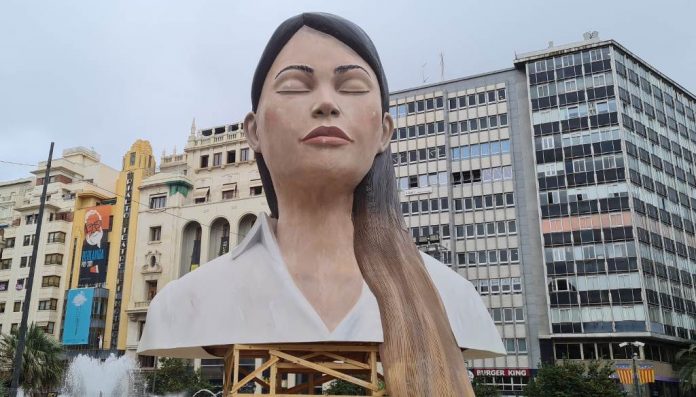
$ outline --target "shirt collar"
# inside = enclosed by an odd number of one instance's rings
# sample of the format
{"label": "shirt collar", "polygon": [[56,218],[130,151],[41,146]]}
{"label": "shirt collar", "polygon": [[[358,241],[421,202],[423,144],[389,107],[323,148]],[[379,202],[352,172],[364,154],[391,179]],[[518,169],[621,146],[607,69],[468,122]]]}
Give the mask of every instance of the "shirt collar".
{"label": "shirt collar", "polygon": [[245,237],[230,253],[232,259],[236,258],[257,244],[260,244],[266,248],[273,246],[270,242],[275,239],[274,230],[277,220],[271,218],[264,212],[258,213],[256,221]]}

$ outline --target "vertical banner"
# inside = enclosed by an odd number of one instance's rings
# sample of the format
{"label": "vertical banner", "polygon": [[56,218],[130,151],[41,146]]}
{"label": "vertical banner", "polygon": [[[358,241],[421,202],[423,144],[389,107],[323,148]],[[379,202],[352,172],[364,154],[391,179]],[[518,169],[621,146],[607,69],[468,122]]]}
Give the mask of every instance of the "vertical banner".
{"label": "vertical banner", "polygon": [[105,283],[106,277],[109,247],[108,238],[108,232],[111,226],[110,224],[111,206],[101,206],[91,207],[86,209],[84,223],[84,239],[82,248],[79,277],[78,280],[78,287],[93,286]]}
{"label": "vertical banner", "polygon": [[87,344],[89,340],[89,331],[90,327],[92,306],[94,295],[94,288],[69,289],[67,296],[65,318],[63,328],[63,345],[78,345]]}
{"label": "vertical banner", "polygon": [[126,176],[122,221],[121,233],[119,249],[118,269],[116,287],[114,298],[114,306],[111,336],[111,348],[116,350],[118,343],[118,337],[120,321],[122,294],[125,270],[127,258],[127,247],[129,235],[130,217],[131,213],[134,176],[133,172],[128,172]]}

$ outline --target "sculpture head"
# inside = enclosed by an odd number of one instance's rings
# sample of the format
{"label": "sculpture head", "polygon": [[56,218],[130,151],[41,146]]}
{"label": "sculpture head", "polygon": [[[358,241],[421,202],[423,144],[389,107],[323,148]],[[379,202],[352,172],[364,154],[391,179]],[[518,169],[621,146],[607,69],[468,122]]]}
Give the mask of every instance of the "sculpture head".
{"label": "sculpture head", "polygon": [[278,27],[267,44],[257,67],[252,85],[252,111],[245,119],[245,127],[250,145],[254,151],[272,217],[280,218],[277,191],[287,191],[318,183],[353,192],[354,252],[363,277],[378,300],[384,333],[384,342],[381,352],[389,394],[401,396],[437,395],[442,396],[468,396],[468,378],[463,359],[452,332],[440,298],[426,270],[420,255],[404,225],[400,208],[389,144],[394,124],[388,112],[389,96],[386,78],[377,52],[371,40],[360,27],[338,16],[320,13],[304,13],[288,19]]}
{"label": "sculpture head", "polygon": [[252,112],[245,118],[245,127],[250,145],[256,153],[273,217],[279,217],[276,193],[279,184],[294,184],[296,188],[306,188],[313,184],[336,190],[353,191],[371,168],[376,156],[388,150],[394,122],[388,112],[388,92],[386,80],[377,52],[368,37],[360,28],[345,20],[328,14],[302,14],[287,21],[277,29],[263,54],[256,71],[252,87]]}

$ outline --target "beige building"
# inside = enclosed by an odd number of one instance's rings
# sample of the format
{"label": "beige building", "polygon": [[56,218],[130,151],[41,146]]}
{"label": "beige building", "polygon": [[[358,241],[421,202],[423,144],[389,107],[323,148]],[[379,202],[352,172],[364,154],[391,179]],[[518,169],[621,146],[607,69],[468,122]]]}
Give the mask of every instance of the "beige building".
{"label": "beige building", "polygon": [[[129,304],[126,310],[128,314],[128,327],[126,353],[134,357],[144,324],[149,303],[156,293],[169,282],[177,279],[201,265],[227,252],[240,241],[252,226],[258,213],[268,210],[252,150],[248,147],[241,123],[199,130],[193,125],[183,153],[162,156],[159,172],[143,180],[140,189],[140,199],[143,204],[139,209],[137,237]],[[213,378],[221,379],[221,364],[213,360],[203,360],[203,367]],[[154,357],[139,357],[142,368],[153,367]]]}
{"label": "beige building", "polygon": [[92,150],[82,147],[77,147],[64,150],[61,158],[53,160],[48,182],[44,180],[46,162],[41,162],[35,170],[31,171],[33,178],[3,184],[0,188],[2,206],[0,223],[8,226],[4,228],[4,247],[1,258],[0,275],[0,331],[7,333],[18,327],[21,320],[22,310],[36,229],[41,192],[44,182],[48,183],[41,239],[39,243],[29,319],[29,323],[35,323],[44,329],[46,333],[58,338],[61,324],[64,291],[68,284],[65,264],[69,262],[68,257],[74,207],[76,195],[83,191],[96,191],[108,196],[107,190],[113,190],[118,171],[100,162],[100,156]]}

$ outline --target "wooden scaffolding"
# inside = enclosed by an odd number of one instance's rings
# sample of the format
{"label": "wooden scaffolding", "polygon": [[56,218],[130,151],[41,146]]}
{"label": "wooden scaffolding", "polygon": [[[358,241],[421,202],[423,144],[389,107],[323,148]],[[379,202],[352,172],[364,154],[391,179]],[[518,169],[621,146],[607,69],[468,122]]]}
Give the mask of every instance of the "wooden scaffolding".
{"label": "wooden scaffolding", "polygon": [[[226,349],[224,361],[224,397],[251,395],[240,391],[246,386],[255,384],[255,395],[282,397],[290,397],[315,396],[315,387],[339,379],[364,388],[367,396],[386,396],[382,375],[378,373],[379,349],[377,344],[338,344],[317,343],[307,344],[232,345]],[[250,371],[240,366],[240,360],[244,359],[261,360],[262,364]],[[293,385],[284,384],[283,377],[287,377],[292,374],[298,382]]]}

